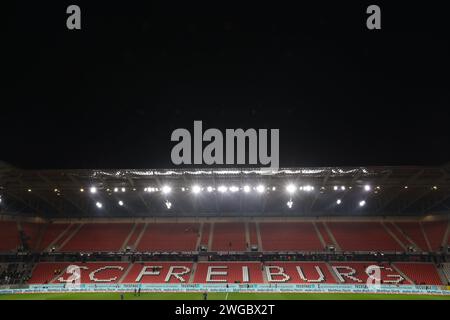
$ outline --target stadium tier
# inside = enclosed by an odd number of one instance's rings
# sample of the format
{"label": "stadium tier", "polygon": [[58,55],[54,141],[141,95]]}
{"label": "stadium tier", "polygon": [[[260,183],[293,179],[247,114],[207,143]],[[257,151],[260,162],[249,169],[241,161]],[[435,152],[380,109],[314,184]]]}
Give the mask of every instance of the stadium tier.
{"label": "stadium tier", "polygon": [[449,224],[447,220],[421,222],[417,221],[385,221],[381,220],[348,222],[327,220],[303,221],[261,221],[245,222],[138,222],[115,222],[39,223],[8,221],[0,221],[0,252],[14,252],[20,249],[33,252],[122,252],[126,250],[140,252],[187,252],[198,251],[202,246],[206,251],[219,252],[244,252],[252,250],[262,252],[325,252],[332,246],[336,252],[407,252],[411,248],[420,252],[442,252],[447,250],[449,234]]}
{"label": "stadium tier", "polygon": [[441,285],[447,282],[442,281],[434,264],[428,263],[410,263],[380,264],[373,262],[279,262],[275,261],[263,263],[259,262],[201,262],[197,263],[183,262],[156,262],[131,263],[117,262],[71,262],[51,263],[43,262],[36,265],[28,284],[73,283],[79,279],[81,283],[219,283],[293,283],[301,284],[314,283],[325,283],[366,284],[369,276],[373,279],[381,279],[381,284],[401,285],[406,284]]}

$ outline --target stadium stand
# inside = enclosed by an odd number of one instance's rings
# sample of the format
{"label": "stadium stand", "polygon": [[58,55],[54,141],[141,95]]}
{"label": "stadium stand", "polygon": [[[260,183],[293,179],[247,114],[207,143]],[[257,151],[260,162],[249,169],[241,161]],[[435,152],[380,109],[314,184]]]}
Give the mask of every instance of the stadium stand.
{"label": "stadium stand", "polygon": [[430,244],[432,250],[434,251],[438,251],[442,250],[442,245],[444,242],[444,236],[447,228],[447,224],[445,222],[441,221],[434,221],[430,222],[424,222],[422,223],[425,234]]}
{"label": "stadium stand", "polygon": [[31,251],[35,251],[39,241],[42,233],[45,226],[45,224],[35,223],[20,223],[21,226],[27,247]]}
{"label": "stadium stand", "polygon": [[245,227],[244,223],[215,223],[211,249],[214,251],[245,251],[247,248],[245,236]]}
{"label": "stadium stand", "polygon": [[[185,262],[147,262],[143,263],[135,263],[130,269],[128,273],[121,282],[124,283],[188,283],[193,269],[193,263]],[[173,273],[178,273],[178,276],[174,276]]]}
{"label": "stadium stand", "polygon": [[0,252],[7,252],[16,250],[20,245],[20,241],[17,224],[16,222],[6,221],[0,221]]}
{"label": "stadium stand", "polygon": [[108,251],[119,251],[131,230],[133,224],[126,223],[122,224],[122,223],[88,223],[80,226],[79,230],[63,245],[60,251],[71,252],[78,251],[85,252]]}
{"label": "stadium stand", "polygon": [[435,265],[430,263],[399,263],[401,262],[393,264],[410,279],[412,280],[414,284],[421,285],[442,285],[442,282],[440,278]]}
{"label": "stadium stand", "polygon": [[256,223],[252,222],[250,223],[248,223],[249,233],[249,243],[250,247],[253,246],[258,246],[258,241],[257,232]]}
{"label": "stadium stand", "polygon": [[265,251],[320,251],[325,250],[312,223],[308,222],[302,223],[303,222],[287,223],[264,223],[260,223],[260,228],[262,243],[262,245]]}
{"label": "stadium stand", "polygon": [[88,263],[76,262],[71,263],[39,263],[34,270],[31,279],[27,282],[31,284],[44,283],[44,284],[51,283],[74,283],[70,280],[74,279],[76,273],[68,272],[70,266],[76,266],[80,268],[81,283],[117,283],[130,265],[128,263],[118,262],[92,262]]}
{"label": "stadium stand", "polygon": [[209,223],[204,223],[203,226],[202,235],[200,243],[200,245],[205,247],[208,248],[210,236],[210,232],[211,224]]}
{"label": "stadium stand", "polygon": [[194,277],[194,283],[263,283],[262,268],[262,264],[255,262],[209,262],[207,263],[199,263],[198,262]]}
{"label": "stadium stand", "polygon": [[403,249],[399,243],[389,234],[379,222],[327,222],[327,224],[334,237],[342,250],[347,251],[384,251],[388,252],[403,251]]}
{"label": "stadium stand", "polygon": [[404,234],[399,228],[398,226],[391,222],[385,222],[384,224],[387,229],[397,238],[406,249],[414,245],[410,242]]}
{"label": "stadium stand", "polygon": [[320,262],[268,262],[264,264],[266,277],[268,282],[291,283],[336,283],[336,282],[326,263]]}
{"label": "stadium stand", "polygon": [[420,250],[425,251],[429,251],[428,246],[421,227],[419,223],[417,222],[396,222],[396,223],[407,237],[409,237]]}
{"label": "stadium stand", "polygon": [[443,263],[441,266],[443,273],[447,281],[447,284],[450,285],[450,263]]}
{"label": "stadium stand", "polygon": [[325,246],[333,246],[335,245],[333,241],[328,233],[324,224],[324,222],[320,222],[316,223],[316,226],[323,240],[324,240]]}
{"label": "stadium stand", "polygon": [[144,223],[138,223],[134,225],[134,226],[129,237],[124,245],[124,249],[128,248],[132,250],[136,249],[136,244],[139,237],[145,225]]}
{"label": "stadium stand", "polygon": [[[330,264],[332,268],[338,279],[339,283],[348,283],[353,284],[362,283],[366,283],[369,277],[368,273],[373,274],[367,270],[370,266],[375,266],[380,268],[380,276],[381,284],[410,284],[410,282],[406,279],[391,265],[382,263],[370,262],[334,262]],[[374,277],[379,278],[375,274]]]}
{"label": "stadium stand", "polygon": [[68,228],[69,224],[63,223],[53,223],[43,226],[43,234],[41,239],[36,248],[37,251],[43,251],[47,249],[64,231]]}
{"label": "stadium stand", "polygon": [[199,232],[200,224],[196,223],[149,223],[142,237],[137,246],[137,250],[141,252],[162,251],[195,251],[197,240],[199,236]]}

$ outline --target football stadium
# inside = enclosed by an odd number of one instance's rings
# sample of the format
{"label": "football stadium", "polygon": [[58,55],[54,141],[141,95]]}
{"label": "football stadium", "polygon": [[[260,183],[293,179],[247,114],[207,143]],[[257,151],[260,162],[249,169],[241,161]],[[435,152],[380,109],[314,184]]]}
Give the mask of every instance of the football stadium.
{"label": "football stadium", "polygon": [[0,224],[0,299],[49,299],[202,300],[369,299],[450,299],[450,227],[448,209],[450,205],[450,167],[401,166],[381,167],[336,167],[284,168],[271,172],[259,169],[234,169],[46,170],[25,170],[4,166],[0,172],[1,217]]}

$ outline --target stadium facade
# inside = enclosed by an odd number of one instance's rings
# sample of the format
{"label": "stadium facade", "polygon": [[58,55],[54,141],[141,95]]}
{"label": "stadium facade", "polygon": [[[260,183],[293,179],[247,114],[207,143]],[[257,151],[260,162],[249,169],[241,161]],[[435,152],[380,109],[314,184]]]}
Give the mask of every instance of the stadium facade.
{"label": "stadium facade", "polygon": [[5,168],[0,171],[1,216],[0,221],[0,280],[4,290],[38,291],[43,290],[59,291],[73,284],[81,285],[84,290],[131,290],[137,284],[145,290],[230,290],[275,290],[299,291],[306,290],[354,290],[376,279],[383,290],[422,291],[442,294],[450,282],[450,229],[449,218],[450,190],[449,167],[437,167],[288,168],[269,173],[258,169],[134,170],[61,170],[29,171]]}

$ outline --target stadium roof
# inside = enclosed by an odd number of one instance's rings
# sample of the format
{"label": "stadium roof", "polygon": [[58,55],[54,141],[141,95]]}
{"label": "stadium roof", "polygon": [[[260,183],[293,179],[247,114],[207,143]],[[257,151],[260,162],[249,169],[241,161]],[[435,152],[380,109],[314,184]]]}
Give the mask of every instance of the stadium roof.
{"label": "stadium roof", "polygon": [[275,172],[268,172],[259,168],[233,169],[166,169],[72,170],[23,170],[5,166],[0,169],[0,207],[2,214],[36,216],[51,218],[94,217],[208,216],[380,216],[387,215],[406,216],[433,213],[448,213],[450,209],[450,169],[448,165],[439,167],[399,166],[373,167],[339,167],[283,168]]}

